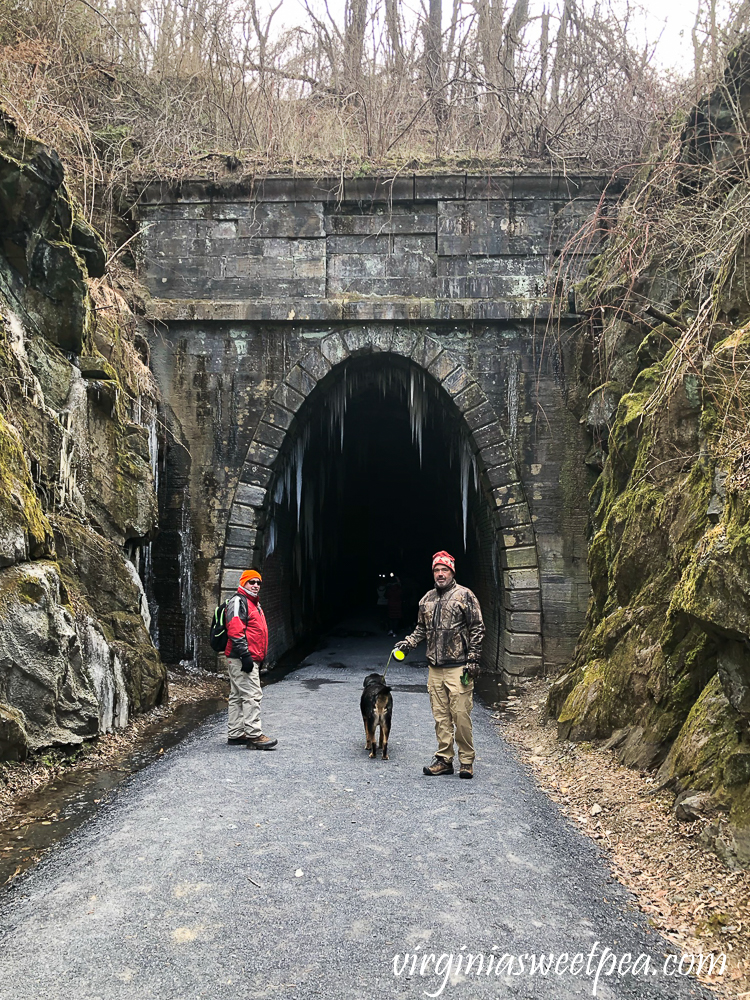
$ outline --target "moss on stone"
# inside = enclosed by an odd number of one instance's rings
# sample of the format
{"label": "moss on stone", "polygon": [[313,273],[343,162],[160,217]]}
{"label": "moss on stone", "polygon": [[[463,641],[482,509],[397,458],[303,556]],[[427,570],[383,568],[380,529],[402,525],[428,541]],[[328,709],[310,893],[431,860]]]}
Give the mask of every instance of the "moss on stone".
{"label": "moss on stone", "polygon": [[[0,413],[0,536],[13,532],[15,527],[20,528],[26,537],[26,553],[20,557],[43,558],[54,553],[54,545],[52,529],[36,495],[18,434]],[[8,554],[5,558],[11,561],[19,561]]]}
{"label": "moss on stone", "polygon": [[710,792],[724,798],[724,772],[727,759],[740,747],[742,730],[740,716],[729,704],[723,692],[719,678],[716,674],[707,684],[693,705],[661,769],[661,778],[676,780],[678,787]]}

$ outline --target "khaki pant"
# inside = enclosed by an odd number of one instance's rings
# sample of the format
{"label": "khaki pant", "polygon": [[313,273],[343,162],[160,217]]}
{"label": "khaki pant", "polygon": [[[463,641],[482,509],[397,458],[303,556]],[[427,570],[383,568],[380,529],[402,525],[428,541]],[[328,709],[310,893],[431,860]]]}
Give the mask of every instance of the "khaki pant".
{"label": "khaki pant", "polygon": [[261,735],[260,708],[262,697],[259,664],[255,662],[252,671],[248,673],[241,672],[241,659],[229,658],[228,663],[230,690],[228,701],[228,737],[235,738],[245,736],[256,738]]}
{"label": "khaki pant", "polygon": [[429,667],[428,688],[438,744],[436,755],[448,761],[452,761],[454,756],[454,730],[460,763],[473,763],[475,756],[471,718],[474,683],[472,679],[465,687],[460,680],[464,666],[440,668]]}

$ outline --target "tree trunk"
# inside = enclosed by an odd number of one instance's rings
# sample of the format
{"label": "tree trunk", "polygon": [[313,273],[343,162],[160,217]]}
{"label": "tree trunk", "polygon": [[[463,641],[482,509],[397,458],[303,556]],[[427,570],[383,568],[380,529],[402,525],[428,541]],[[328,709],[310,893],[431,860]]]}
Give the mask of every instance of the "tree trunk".
{"label": "tree trunk", "polygon": [[345,8],[344,57],[346,84],[350,91],[356,91],[360,89],[363,57],[364,53],[364,38],[367,20],[367,0],[347,0]]}

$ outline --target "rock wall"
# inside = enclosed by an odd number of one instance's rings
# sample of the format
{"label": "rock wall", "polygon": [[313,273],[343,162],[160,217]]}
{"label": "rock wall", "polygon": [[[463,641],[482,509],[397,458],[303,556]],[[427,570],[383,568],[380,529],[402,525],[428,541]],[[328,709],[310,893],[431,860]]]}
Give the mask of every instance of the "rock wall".
{"label": "rock wall", "polygon": [[[748,132],[743,109],[747,57],[736,53],[723,87],[691,115],[678,139],[660,153],[636,181],[621,208],[615,238],[577,294],[587,318],[580,332],[580,357],[589,359],[595,387],[579,410],[593,437],[587,463],[603,470],[591,494],[592,531],[588,559],[593,596],[571,668],[555,682],[548,702],[563,738],[577,740],[609,738],[626,764],[659,769],[660,782],[675,791],[678,816],[706,819],[705,838],[731,865],[750,865],[750,439],[747,416],[750,403],[750,313],[745,277],[744,222],[732,232],[722,207],[746,197],[746,183],[737,169],[741,148],[721,141],[720,126],[733,139]],[[641,271],[626,271],[624,247],[636,258],[648,237],[658,248]],[[706,269],[707,239],[723,225],[727,228],[717,245],[726,258]],[[669,176],[673,186],[670,197],[654,207],[655,179]]]}
{"label": "rock wall", "polygon": [[151,616],[145,591],[150,545],[158,524],[155,484],[158,469],[157,394],[148,367],[129,334],[127,306],[105,283],[95,287],[89,279],[104,276],[105,250],[101,240],[82,215],[65,185],[63,168],[54,151],[19,133],[9,117],[0,114],[0,759],[17,759],[40,747],[74,744],[127,723],[129,716],[159,703],[166,695],[166,672],[149,633]]}

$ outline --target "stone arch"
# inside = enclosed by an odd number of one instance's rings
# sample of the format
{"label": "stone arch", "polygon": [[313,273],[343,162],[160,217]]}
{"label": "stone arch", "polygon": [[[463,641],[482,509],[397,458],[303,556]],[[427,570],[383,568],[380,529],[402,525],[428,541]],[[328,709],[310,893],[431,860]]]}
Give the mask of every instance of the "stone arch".
{"label": "stone arch", "polygon": [[445,390],[465,423],[480,463],[493,511],[494,528],[501,560],[506,627],[503,636],[502,670],[512,676],[538,674],[543,667],[541,588],[536,540],[529,507],[509,444],[493,407],[479,384],[437,339],[425,334],[397,329],[393,331],[354,329],[328,334],[296,361],[276,388],[254,433],[229,513],[221,574],[222,600],[235,591],[242,569],[262,563],[262,531],[269,490],[279,453],[298,412],[321,380],[349,359],[371,353],[393,354],[408,360],[425,370]]}

